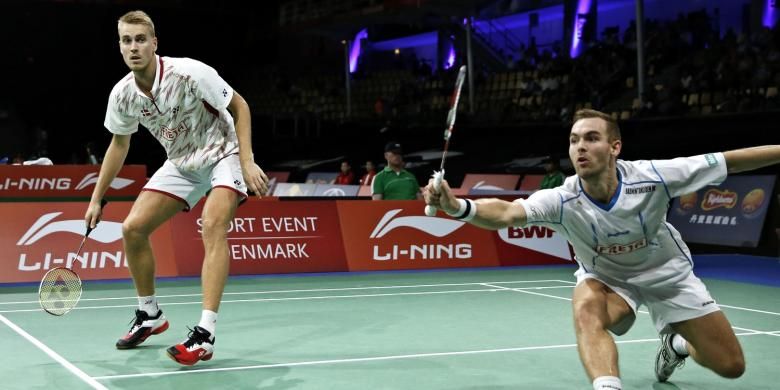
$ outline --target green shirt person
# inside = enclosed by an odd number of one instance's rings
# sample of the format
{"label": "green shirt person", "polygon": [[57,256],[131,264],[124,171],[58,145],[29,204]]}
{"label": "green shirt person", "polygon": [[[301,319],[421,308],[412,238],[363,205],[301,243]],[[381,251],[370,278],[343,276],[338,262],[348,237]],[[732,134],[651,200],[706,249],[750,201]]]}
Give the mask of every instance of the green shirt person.
{"label": "green shirt person", "polygon": [[422,199],[419,184],[415,176],[403,168],[404,164],[401,146],[398,142],[390,142],[385,147],[385,151],[384,156],[387,162],[387,166],[375,176],[372,185],[372,200],[409,200]]}
{"label": "green shirt person", "polygon": [[560,165],[560,159],[551,156],[544,160],[544,166],[546,173],[542,181],[539,189],[545,189],[554,188],[562,185],[565,179],[565,175],[561,172]]}

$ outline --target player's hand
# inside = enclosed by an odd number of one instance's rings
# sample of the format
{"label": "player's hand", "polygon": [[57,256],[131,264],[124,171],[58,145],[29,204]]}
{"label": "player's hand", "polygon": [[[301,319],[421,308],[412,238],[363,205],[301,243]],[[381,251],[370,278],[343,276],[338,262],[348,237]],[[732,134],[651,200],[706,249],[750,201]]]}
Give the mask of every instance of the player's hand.
{"label": "player's hand", "polygon": [[242,169],[243,177],[248,189],[254,193],[259,197],[261,197],[267,193],[268,189],[268,178],[262,169],[254,162],[249,162],[251,163],[242,164]]}
{"label": "player's hand", "polygon": [[102,206],[100,201],[91,201],[88,206],[87,210],[85,214],[85,219],[86,227],[89,228],[94,229],[100,221],[102,217]]}
{"label": "player's hand", "polygon": [[438,190],[434,187],[434,180],[430,178],[428,185],[424,188],[423,193],[426,204],[433,206],[440,210],[444,211],[446,213],[456,213],[459,209],[457,198],[452,193],[447,181],[443,179]]}

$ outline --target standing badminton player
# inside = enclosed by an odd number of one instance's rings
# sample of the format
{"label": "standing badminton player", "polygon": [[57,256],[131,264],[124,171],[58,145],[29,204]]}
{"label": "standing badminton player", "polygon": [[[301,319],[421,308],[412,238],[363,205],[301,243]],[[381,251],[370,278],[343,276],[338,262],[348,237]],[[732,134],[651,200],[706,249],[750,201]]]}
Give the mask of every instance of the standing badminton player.
{"label": "standing badminton player", "polygon": [[131,72],[115,85],[110,95],[104,125],[113,135],[102,165],[99,178],[85,216],[86,223],[93,228],[101,216],[100,201],[108,186],[123,164],[129,149],[131,135],[137,131],[139,123],[149,130],[167,151],[167,160],[148,182],[138,197],[123,224],[124,247],[139,299],[139,308],[135,313],[135,321],[127,334],[116,342],[116,347],[122,349],[135,348],[151,335],[162,333],[170,326],[157,303],[154,283],[155,261],[148,236],[159,226],[180,211],[191,209],[204,195],[208,194],[202,214],[202,237],[205,253],[202,271],[203,307],[200,321],[182,342],[167,349],[168,355],[177,362],[188,366],[213,357],[217,314],[229,268],[227,241],[228,224],[233,218],[238,204],[246,198],[248,189],[259,196],[267,191],[267,177],[254,161],[251,143],[250,110],[245,100],[224,81],[213,68],[193,59],[156,56],[158,42],[151,17],[141,11],[132,11],[118,19],[119,50]]}
{"label": "standing badminton player", "polygon": [[581,110],[576,113],[569,138],[569,155],[577,173],[557,188],[538,191],[528,198],[509,202],[496,199],[465,200],[455,198],[446,182],[438,192],[431,182],[424,190],[427,203],[482,228],[498,229],[510,226],[542,225],[554,229],[573,245],[579,267],[572,301],[575,328],[580,359],[596,390],[622,388],[615,342],[609,331],[620,336],[632,327],[639,304],[646,305],[662,341],[656,357],[655,376],[664,383],[687,356],[725,378],[740,378],[746,367],[741,347],[728,321],[703,284],[692,272],[691,253],[674,227],[665,220],[670,199],[725,180],[728,173],[742,172],[780,163],[780,145],[757,147],[669,160],[633,161],[618,160],[622,145],[619,127],[610,116],[594,110]]}

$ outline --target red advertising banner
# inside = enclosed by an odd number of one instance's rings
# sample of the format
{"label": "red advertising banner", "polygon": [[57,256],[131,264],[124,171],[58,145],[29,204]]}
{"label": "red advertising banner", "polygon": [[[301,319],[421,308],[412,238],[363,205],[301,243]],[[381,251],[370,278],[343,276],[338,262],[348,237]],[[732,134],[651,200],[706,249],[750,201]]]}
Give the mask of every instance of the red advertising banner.
{"label": "red advertising banner", "polygon": [[[230,275],[251,274],[346,271],[347,268],[335,202],[300,201],[280,202],[266,202],[252,198],[238,208],[235,218],[228,229],[228,248],[231,258]],[[180,213],[171,220],[171,226],[176,235],[173,244],[180,276],[200,275],[204,252],[201,234],[203,201],[198,206],[188,213]]]}
{"label": "red advertising banner", "polygon": [[444,217],[428,217],[423,214],[424,203],[420,201],[337,201],[349,271],[417,269],[499,266],[494,243],[490,231],[477,228],[464,222]]}
{"label": "red advertising banner", "polygon": [[[4,255],[0,257],[0,283],[38,282],[49,269],[61,266],[71,267],[83,280],[130,278],[122,240],[122,222],[130,210],[133,202],[112,202],[105,207],[103,219],[87,239],[81,254],[75,255],[85,231],[84,215],[87,204],[83,202],[51,202],[15,203],[0,203],[0,232],[0,249]],[[157,275],[162,276],[176,276],[177,272],[173,258],[170,227],[164,223],[152,237],[152,246],[157,259]]]}
{"label": "red advertising banner", "polygon": [[572,252],[568,243],[561,235],[549,228],[538,226],[529,226],[521,228],[512,227],[498,230],[494,234],[496,249],[502,266],[536,265],[557,264],[570,264],[573,260]]}
{"label": "red advertising banner", "polygon": [[[75,197],[90,198],[98,177],[100,165],[69,165],[35,166],[0,165],[0,198],[52,198]],[[137,196],[146,182],[146,167],[142,165],[127,165],[122,168],[117,176],[111,183],[106,196],[111,197],[121,197]]]}

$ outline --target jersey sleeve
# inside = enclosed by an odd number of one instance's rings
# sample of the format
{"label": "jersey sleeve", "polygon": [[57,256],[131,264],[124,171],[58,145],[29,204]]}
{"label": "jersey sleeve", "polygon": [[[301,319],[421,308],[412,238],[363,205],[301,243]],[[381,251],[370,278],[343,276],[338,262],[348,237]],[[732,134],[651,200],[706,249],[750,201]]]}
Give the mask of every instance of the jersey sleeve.
{"label": "jersey sleeve", "polygon": [[670,198],[693,192],[708,185],[716,185],[721,183],[727,178],[727,168],[725,159],[722,153],[713,153],[683,158],[677,158],[669,160],[655,160],[651,162],[653,168],[659,176],[666,188]]}
{"label": "jersey sleeve", "polygon": [[372,182],[372,195],[379,194],[379,195],[383,195],[384,191],[384,186],[383,181],[384,175],[377,174],[373,179]]}
{"label": "jersey sleeve", "polygon": [[526,199],[518,199],[513,202],[518,203],[525,209],[527,219],[526,225],[545,224],[557,224],[561,223],[562,213],[562,198],[558,191],[551,189],[545,189],[536,192]]}
{"label": "jersey sleeve", "polygon": [[129,115],[128,108],[130,104],[128,100],[130,98],[120,99],[120,93],[115,89],[110,94],[104,122],[104,127],[114,134],[125,135],[133,134],[138,131],[138,126],[139,122],[138,118],[131,115]]}
{"label": "jersey sleeve", "polygon": [[221,78],[215,69],[203,63],[197,62],[192,69],[192,75],[195,82],[195,92],[197,97],[203,100],[213,107],[219,110],[227,108],[233,96],[233,90],[229,84]]}

